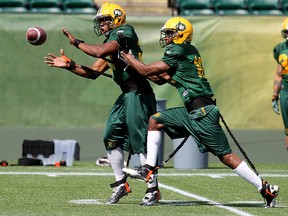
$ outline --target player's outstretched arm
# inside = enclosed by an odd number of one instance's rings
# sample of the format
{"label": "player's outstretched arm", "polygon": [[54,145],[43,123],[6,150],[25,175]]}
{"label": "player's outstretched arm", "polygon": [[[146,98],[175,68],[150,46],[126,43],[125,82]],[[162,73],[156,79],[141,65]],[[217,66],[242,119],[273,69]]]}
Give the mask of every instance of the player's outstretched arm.
{"label": "player's outstretched arm", "polygon": [[92,67],[84,66],[78,64],[64,54],[64,50],[62,49],[60,50],[61,56],[57,56],[53,54],[49,53],[48,52],[48,56],[44,57],[44,63],[50,66],[50,67],[54,67],[66,69],[79,76],[91,79],[96,79],[100,74],[101,73],[108,69],[109,67],[106,61],[99,59],[94,63]]}
{"label": "player's outstretched arm", "polygon": [[69,43],[73,45],[85,53],[93,57],[102,58],[114,53],[117,53],[118,51],[119,46],[117,41],[112,41],[102,44],[86,44],[83,40],[77,39],[66,29],[62,27],[62,31],[65,36],[69,39]]}

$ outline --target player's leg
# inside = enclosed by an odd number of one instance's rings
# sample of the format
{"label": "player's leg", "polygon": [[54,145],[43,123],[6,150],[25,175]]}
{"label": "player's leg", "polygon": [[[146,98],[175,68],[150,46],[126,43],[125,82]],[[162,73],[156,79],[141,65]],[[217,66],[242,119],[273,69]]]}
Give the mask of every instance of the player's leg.
{"label": "player's leg", "polygon": [[220,161],[221,161],[226,165],[235,171],[236,174],[251,184],[254,185],[261,194],[265,200],[265,207],[274,207],[276,204],[276,196],[278,195],[279,191],[279,187],[276,185],[271,185],[267,182],[255,174],[245,161],[243,161],[236,155],[232,153],[221,156],[219,156]]}
{"label": "player's leg", "polygon": [[185,107],[179,108],[174,108],[159,112],[150,117],[149,122],[149,127],[147,141],[147,158],[146,162],[144,166],[140,167],[136,170],[130,169],[123,169],[124,173],[133,178],[137,178],[145,181],[146,182],[154,182],[153,175],[157,167],[157,158],[159,150],[159,147],[161,143],[161,130],[163,129],[166,133],[171,139],[185,137],[189,134],[185,127],[183,122],[188,123],[189,118]]}
{"label": "player's leg", "polygon": [[278,186],[269,185],[266,181],[263,180],[253,172],[251,168],[246,164],[246,162],[239,158],[236,154],[232,153],[231,149],[226,136],[219,122],[219,109],[215,106],[210,112],[206,113],[204,117],[202,117],[201,121],[194,121],[191,123],[193,126],[193,130],[197,131],[197,140],[200,151],[204,151],[209,150],[213,154],[219,158],[221,162],[235,171],[237,175],[256,187],[257,189],[265,199],[266,203],[266,207],[273,207],[275,204],[275,199],[278,193]]}
{"label": "player's leg", "polygon": [[281,114],[285,130],[285,147],[288,152],[288,90],[284,89],[282,89],[280,93],[280,104]]}
{"label": "player's leg", "polygon": [[[146,144],[147,138],[148,120],[150,116],[156,112],[156,104],[155,97],[153,93],[141,94],[136,93],[138,92],[131,92],[125,95],[126,113],[126,120],[128,132],[129,135],[127,144],[131,143],[130,144],[131,151],[139,156],[140,161],[141,165],[144,165],[146,161]],[[157,179],[155,174],[153,174],[153,178],[155,181],[147,183],[147,189],[145,195],[140,204],[141,205],[150,206],[156,204],[160,199],[160,191],[159,191]]]}
{"label": "player's leg", "polygon": [[124,196],[128,195],[128,193],[131,193],[131,188],[126,180],[126,177],[122,171],[124,167],[124,157],[123,146],[127,139],[127,133],[125,125],[125,121],[122,121],[124,113],[123,105],[124,101],[123,94],[117,100],[114,105],[111,111],[106,125],[106,129],[104,135],[104,142],[107,153],[108,159],[112,168],[116,181],[110,185],[113,189],[112,195],[107,202],[108,204],[112,204],[116,203]]}

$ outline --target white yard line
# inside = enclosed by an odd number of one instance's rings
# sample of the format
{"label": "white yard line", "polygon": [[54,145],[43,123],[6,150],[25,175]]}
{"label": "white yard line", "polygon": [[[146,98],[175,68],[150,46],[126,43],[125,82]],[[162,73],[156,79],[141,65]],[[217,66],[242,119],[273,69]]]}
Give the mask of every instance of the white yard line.
{"label": "white yard line", "polygon": [[240,210],[236,208],[231,207],[222,205],[222,204],[208,199],[204,197],[194,194],[178,189],[174,187],[170,186],[160,183],[159,182],[159,187],[164,188],[171,191],[175,192],[184,196],[185,196],[196,199],[196,200],[203,201],[215,206],[216,207],[225,209],[238,215],[245,216],[251,216],[253,215],[246,212]]}

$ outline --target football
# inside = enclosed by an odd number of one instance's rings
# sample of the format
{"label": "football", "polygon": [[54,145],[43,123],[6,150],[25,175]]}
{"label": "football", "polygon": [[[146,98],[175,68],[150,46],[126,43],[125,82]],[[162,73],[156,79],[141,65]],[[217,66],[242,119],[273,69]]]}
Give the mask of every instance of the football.
{"label": "football", "polygon": [[31,44],[36,46],[41,45],[46,41],[47,37],[46,31],[43,29],[39,27],[32,27],[28,29],[26,33],[26,40]]}

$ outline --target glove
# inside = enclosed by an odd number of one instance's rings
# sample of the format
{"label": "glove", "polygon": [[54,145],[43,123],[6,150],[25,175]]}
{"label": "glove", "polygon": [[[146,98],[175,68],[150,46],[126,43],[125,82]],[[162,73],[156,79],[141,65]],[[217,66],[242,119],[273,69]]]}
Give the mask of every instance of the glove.
{"label": "glove", "polygon": [[275,113],[279,115],[280,113],[278,103],[278,99],[274,99],[276,100],[272,100],[272,107]]}

